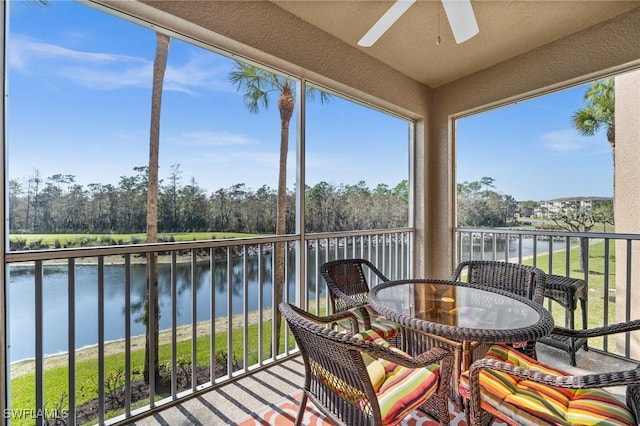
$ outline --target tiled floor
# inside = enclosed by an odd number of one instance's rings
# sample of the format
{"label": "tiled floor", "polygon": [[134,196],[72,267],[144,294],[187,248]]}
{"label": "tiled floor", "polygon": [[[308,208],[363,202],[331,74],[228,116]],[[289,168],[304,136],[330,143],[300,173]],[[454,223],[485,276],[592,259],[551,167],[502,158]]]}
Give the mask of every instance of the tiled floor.
{"label": "tiled floor", "polygon": [[233,425],[247,417],[252,413],[269,404],[279,400],[301,388],[304,382],[304,366],[301,358],[297,357],[259,372],[166,409],[134,423],[137,426],[154,426],[158,425],[167,426],[212,426]]}
{"label": "tiled floor", "polygon": [[[301,388],[304,380],[304,367],[301,358],[294,359],[241,379],[235,382],[158,412],[134,423],[137,426],[196,426],[200,425],[213,426],[233,425],[244,419],[252,412],[260,410],[263,406],[268,405]],[[561,368],[573,374],[582,374],[593,372],[617,371],[635,368],[634,364],[611,357],[600,355],[592,351],[577,353],[577,367],[570,367],[569,362],[569,355],[557,349],[538,344],[538,357],[541,361]],[[624,388],[609,389],[624,399]]]}

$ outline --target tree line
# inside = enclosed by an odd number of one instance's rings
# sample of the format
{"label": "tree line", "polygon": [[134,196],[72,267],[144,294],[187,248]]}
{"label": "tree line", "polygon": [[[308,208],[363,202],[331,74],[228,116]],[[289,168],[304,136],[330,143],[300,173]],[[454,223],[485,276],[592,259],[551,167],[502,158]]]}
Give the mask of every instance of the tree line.
{"label": "tree line", "polygon": [[457,212],[458,226],[479,227],[500,227],[508,225],[515,221],[520,208],[516,200],[510,195],[501,194],[495,190],[494,179],[490,177],[482,177],[480,181],[457,183]]}
{"label": "tree line", "polygon": [[[76,182],[75,175],[57,174],[44,178],[36,171],[27,178],[9,180],[9,227],[11,233],[145,233],[146,222],[148,166],[139,166],[131,176],[121,176],[117,185],[94,183],[84,186]],[[273,234],[276,229],[277,203],[277,190],[266,185],[254,190],[241,183],[209,193],[193,179],[185,184],[180,165],[173,165],[168,177],[160,181],[158,196],[158,232],[235,232],[265,234]],[[361,229],[382,229],[408,226],[408,183],[404,180],[392,188],[382,183],[371,189],[362,181],[354,185],[338,185],[322,182],[305,188],[306,232],[322,232]],[[287,191],[287,232],[295,232],[295,191]]]}

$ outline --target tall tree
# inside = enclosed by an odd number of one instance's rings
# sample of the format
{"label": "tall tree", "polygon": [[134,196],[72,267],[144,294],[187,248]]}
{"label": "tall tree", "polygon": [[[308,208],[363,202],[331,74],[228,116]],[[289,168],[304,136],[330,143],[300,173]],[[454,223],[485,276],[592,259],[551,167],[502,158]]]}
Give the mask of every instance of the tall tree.
{"label": "tall tree", "polygon": [[584,136],[594,136],[601,128],[605,127],[607,139],[611,147],[612,153],[614,175],[615,173],[615,81],[613,76],[605,79],[594,82],[584,94],[585,106],[576,112],[572,117],[573,123],[577,130]]}
{"label": "tall tree", "polygon": [[[153,70],[153,78],[151,106],[148,177],[146,243],[154,243],[158,241],[158,179],[159,157],[160,121],[164,77],[167,61],[170,38],[166,35],[156,32],[156,49]],[[150,252],[147,261],[147,278],[148,282],[145,303],[145,312],[144,316],[146,328],[144,373],[144,379],[148,382],[152,372],[159,384],[159,372],[158,351],[159,329],[158,278],[157,254]],[[150,371],[151,356],[154,361],[154,372]]]}
{"label": "tall tree", "polygon": [[[575,128],[580,131],[583,136],[593,136],[604,126],[606,130],[607,139],[611,147],[614,177],[613,192],[615,198],[615,81],[613,76],[605,79],[594,82],[584,94],[585,106],[576,112],[572,117]],[[585,262],[587,238],[580,238],[581,266],[583,270]],[[590,223],[591,219],[587,218],[579,222]],[[565,218],[560,220],[566,222]]]}
{"label": "tall tree", "polygon": [[[584,206],[579,202],[565,202],[561,209],[551,214],[550,217],[560,228],[574,232],[590,232],[593,227],[599,223],[613,225],[614,221],[613,210],[613,206],[611,202],[604,201],[591,206]],[[589,242],[588,238],[580,237],[579,242],[580,270],[586,271],[588,260],[588,246]]]}
{"label": "tall tree", "polygon": [[[272,93],[277,93],[281,128],[276,222],[276,235],[282,235],[286,233],[286,212],[287,208],[286,177],[286,171],[289,136],[289,125],[293,114],[295,102],[293,90],[293,81],[277,74],[237,60],[229,76],[230,82],[237,86],[237,91],[244,90],[243,99],[246,106],[252,114],[257,114],[261,108],[268,109],[271,101],[270,97]],[[285,257],[286,243],[276,243],[273,257],[274,273],[273,289],[275,300],[275,304],[272,309],[275,334],[272,349],[272,356],[275,357],[279,351],[281,317],[277,306],[282,299],[285,276]],[[313,98],[318,91],[322,103],[330,98],[326,92],[310,89],[305,93],[309,99]]]}
{"label": "tall tree", "polygon": [[594,136],[604,125],[606,128],[607,139],[611,146],[613,154],[615,147],[615,88],[614,77],[604,79],[594,82],[586,92],[584,98],[585,102],[585,106],[576,112],[572,117],[574,125],[584,136]]}

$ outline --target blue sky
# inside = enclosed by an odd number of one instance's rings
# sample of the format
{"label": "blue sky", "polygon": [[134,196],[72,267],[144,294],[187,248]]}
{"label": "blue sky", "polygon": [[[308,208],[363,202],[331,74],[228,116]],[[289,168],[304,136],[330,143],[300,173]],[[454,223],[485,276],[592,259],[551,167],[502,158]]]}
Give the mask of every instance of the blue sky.
{"label": "blue sky", "polygon": [[[83,186],[94,182],[117,184],[121,176],[133,176],[133,167],[147,164],[150,93],[155,37],[151,30],[70,1],[52,1],[45,7],[24,1],[11,2],[9,50],[9,177],[24,180],[38,170],[43,180],[56,173],[73,174]],[[251,116],[242,102],[241,96],[227,80],[233,63],[230,59],[174,38],[170,47],[162,110],[160,160],[160,177],[167,179],[172,164],[180,164],[184,185],[194,180],[210,192],[239,183],[255,190],[263,185],[276,188],[280,123],[275,101],[270,109]],[[497,191],[515,196],[516,200],[537,200],[576,195],[612,195],[612,157],[604,134],[584,139],[571,126],[570,115],[581,106],[585,86],[458,120],[457,129],[458,181],[476,181],[485,176],[494,177]],[[323,181],[335,184],[355,184],[362,180],[371,188],[381,183],[392,187],[407,177],[407,122],[335,97],[327,104],[309,103],[307,111],[307,185]],[[290,138],[288,181],[291,185],[295,175],[295,137]]]}
{"label": "blue sky", "polygon": [[611,196],[613,189],[613,161],[612,152],[603,130],[591,137],[584,137],[572,126],[571,115],[583,106],[583,97],[589,85],[583,85],[544,96],[499,108],[459,120],[456,126],[458,171],[457,182],[475,181],[484,176],[493,177],[500,192],[513,195],[517,200],[541,200],[561,197],[580,196]]}

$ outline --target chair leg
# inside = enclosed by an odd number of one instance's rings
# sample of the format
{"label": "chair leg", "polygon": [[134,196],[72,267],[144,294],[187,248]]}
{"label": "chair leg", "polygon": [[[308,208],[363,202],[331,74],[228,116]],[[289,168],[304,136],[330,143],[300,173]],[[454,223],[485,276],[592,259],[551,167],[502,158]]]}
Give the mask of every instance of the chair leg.
{"label": "chair leg", "polygon": [[308,397],[306,390],[303,394],[300,404],[300,407],[296,418],[295,425],[296,426],[301,426],[305,411]]}
{"label": "chair leg", "polygon": [[[587,302],[586,298],[584,299],[580,299],[581,309],[582,313],[583,329],[587,329],[588,328],[587,321],[587,306],[588,302]],[[583,347],[584,351],[588,351],[588,343],[586,339]]]}

